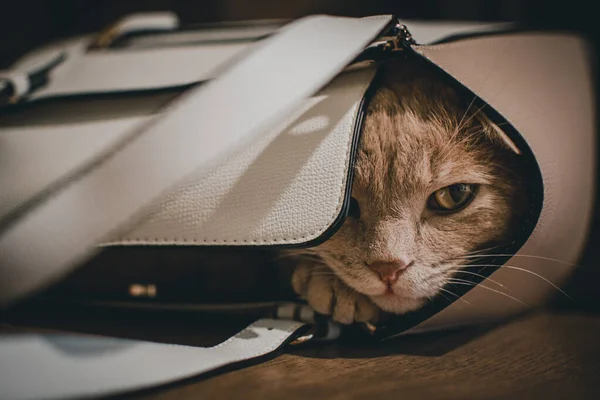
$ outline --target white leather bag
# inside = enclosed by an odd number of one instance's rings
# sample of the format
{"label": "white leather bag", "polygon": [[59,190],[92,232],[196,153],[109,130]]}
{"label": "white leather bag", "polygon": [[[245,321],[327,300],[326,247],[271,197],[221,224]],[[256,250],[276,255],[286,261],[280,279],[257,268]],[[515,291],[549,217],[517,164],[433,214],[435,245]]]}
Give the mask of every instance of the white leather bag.
{"label": "white leather bag", "polygon": [[[585,243],[593,201],[595,132],[590,70],[585,42],[574,34],[539,32],[513,32],[511,25],[419,23],[404,20],[409,32],[390,16],[351,18],[315,16],[284,24],[239,26],[198,31],[181,29],[173,14],[136,15],[123,20],[102,34],[76,38],[50,45],[23,58],[8,71],[0,72],[0,92],[10,104],[0,108],[0,301],[8,306],[57,282],[101,249],[135,246],[310,246],[331,236],[344,220],[348,209],[352,162],[360,133],[360,117],[380,60],[399,50],[428,59],[482,104],[486,104],[530,162],[532,204],[520,238],[477,279],[458,294],[462,301],[436,301],[373,332],[377,339],[513,316],[533,305],[542,304],[568,276]],[[0,386],[15,398],[56,397],[112,394],[175,380],[271,352],[316,320],[310,309],[294,310],[295,304],[275,304],[275,319],[262,319],[223,344],[213,348],[185,348],[136,341],[118,344],[113,358],[77,358],[68,352],[57,352],[46,336],[14,336],[0,341]],[[17,384],[19,374],[36,368],[50,378],[27,389]],[[485,285],[484,278],[493,274],[494,280],[511,288],[514,302]],[[117,372],[142,360],[147,367],[134,375]],[[98,346],[98,339],[77,339],[81,345]],[[72,380],[74,372],[93,379]],[[336,335],[336,325],[330,325],[329,336]]]}

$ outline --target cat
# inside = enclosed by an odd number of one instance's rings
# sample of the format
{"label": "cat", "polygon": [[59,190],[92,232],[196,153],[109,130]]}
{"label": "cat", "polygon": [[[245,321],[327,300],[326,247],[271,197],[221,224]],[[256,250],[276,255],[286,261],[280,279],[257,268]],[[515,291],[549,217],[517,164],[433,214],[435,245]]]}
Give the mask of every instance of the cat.
{"label": "cat", "polygon": [[328,240],[315,248],[285,251],[282,257],[293,264],[292,284],[294,291],[317,311],[343,324],[358,322],[376,323],[383,314],[401,314],[418,309],[437,294],[466,261],[467,255],[508,241],[523,211],[525,202],[524,183],[519,175],[521,155],[514,143],[479,109],[475,109],[440,75],[440,71],[423,60],[410,58],[389,61],[381,67],[381,81],[367,109],[354,168],[351,211],[343,226]]}
{"label": "cat", "polygon": [[[76,274],[66,285],[67,291],[96,293],[99,289],[114,288],[114,294],[127,285],[119,277],[132,282],[156,282],[161,298],[173,301],[218,302],[268,301],[274,297],[288,302],[302,297],[319,313],[332,316],[333,320],[343,324],[362,322],[376,323],[383,317],[416,310],[439,293],[471,254],[510,241],[526,204],[520,150],[478,107],[458,93],[441,75],[440,71],[426,61],[414,58],[389,61],[382,65],[376,89],[368,105],[355,161],[350,213],[339,230],[321,245],[307,249],[270,251],[247,249],[232,252],[230,248],[194,249],[161,249],[125,248],[105,251],[84,272]],[[106,275],[106,265],[115,272]]]}

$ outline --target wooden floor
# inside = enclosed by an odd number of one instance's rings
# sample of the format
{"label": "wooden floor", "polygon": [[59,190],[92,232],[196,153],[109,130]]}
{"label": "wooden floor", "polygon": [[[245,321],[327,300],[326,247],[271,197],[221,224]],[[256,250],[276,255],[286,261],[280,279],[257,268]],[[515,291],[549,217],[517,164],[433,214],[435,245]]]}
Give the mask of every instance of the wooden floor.
{"label": "wooden floor", "polygon": [[[600,399],[600,314],[551,310],[531,314],[500,325],[405,337],[378,344],[338,343],[292,347],[264,362],[228,371],[223,371],[117,398],[146,400],[205,399],[308,399],[534,399]],[[80,319],[64,319],[48,316],[47,320],[36,318],[34,325],[57,329],[77,326],[77,331],[194,345],[213,345],[240,328],[231,324],[207,331],[204,323],[181,319],[177,322],[157,319],[146,323],[115,318],[110,323],[92,315],[88,323]],[[32,321],[20,321],[27,327]]]}
{"label": "wooden floor", "polygon": [[323,346],[296,349],[263,363],[201,379],[195,379],[136,395],[136,399],[159,400],[208,398],[218,399],[348,399],[600,399],[600,393],[600,320],[599,316],[571,313],[546,312],[528,316],[500,326],[404,338],[373,347],[347,346],[331,344]]}

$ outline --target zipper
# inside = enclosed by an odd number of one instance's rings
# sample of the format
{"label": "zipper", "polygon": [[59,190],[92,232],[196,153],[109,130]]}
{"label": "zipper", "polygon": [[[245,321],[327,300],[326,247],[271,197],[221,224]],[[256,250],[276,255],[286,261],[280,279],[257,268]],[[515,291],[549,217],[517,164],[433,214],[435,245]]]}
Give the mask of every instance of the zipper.
{"label": "zipper", "polygon": [[382,38],[386,42],[382,44],[383,51],[403,51],[412,47],[412,46],[417,44],[411,33],[406,25],[397,22],[391,32],[392,35]]}
{"label": "zipper", "polygon": [[387,43],[393,46],[391,50],[401,51],[407,48],[409,48],[417,44],[411,33],[406,25],[398,23],[394,29],[396,33],[395,37]]}

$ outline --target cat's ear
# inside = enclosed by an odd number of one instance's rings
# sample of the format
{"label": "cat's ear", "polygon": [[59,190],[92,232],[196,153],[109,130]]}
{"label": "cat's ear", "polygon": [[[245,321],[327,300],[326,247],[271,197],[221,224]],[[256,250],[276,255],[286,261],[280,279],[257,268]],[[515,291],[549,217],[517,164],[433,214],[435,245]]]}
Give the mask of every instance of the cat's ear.
{"label": "cat's ear", "polygon": [[484,131],[489,137],[492,141],[519,155],[522,153],[520,151],[514,142],[497,124],[490,120],[486,114],[482,112],[477,112],[475,118],[480,122],[484,129]]}

